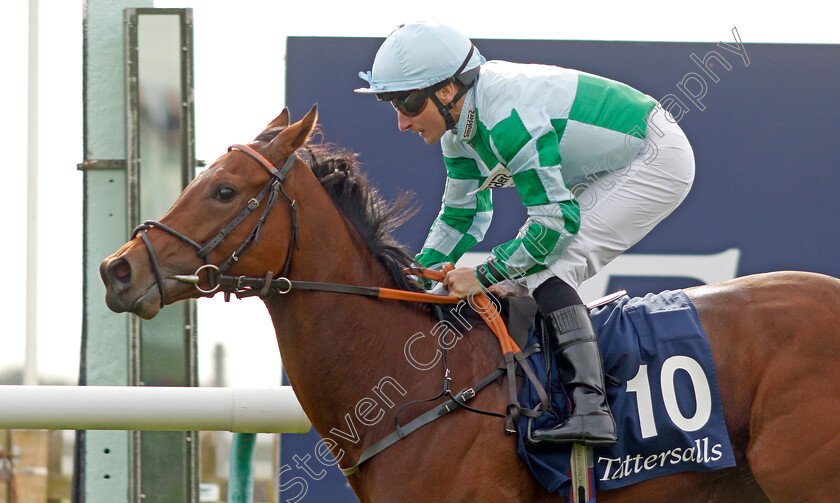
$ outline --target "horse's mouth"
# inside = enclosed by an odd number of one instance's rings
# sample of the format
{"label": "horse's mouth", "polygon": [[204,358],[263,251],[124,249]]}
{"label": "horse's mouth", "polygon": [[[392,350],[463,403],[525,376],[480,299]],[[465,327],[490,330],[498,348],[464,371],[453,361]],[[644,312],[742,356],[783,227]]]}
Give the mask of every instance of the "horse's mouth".
{"label": "horse's mouth", "polygon": [[[109,308],[118,312],[131,312],[146,320],[154,318],[162,309],[159,285],[155,282],[149,285],[143,293],[127,306],[120,310],[114,309],[108,301],[109,296],[106,296],[106,302]],[[169,304],[190,296],[186,294],[192,291],[194,287],[186,284],[170,276],[164,278],[164,287],[167,300],[167,304]]]}
{"label": "horse's mouth", "polygon": [[135,314],[144,319],[148,320],[153,318],[157,315],[161,308],[160,303],[160,294],[158,288],[157,283],[151,283],[145,291],[133,300],[121,295],[110,288],[106,289],[105,301],[108,308],[117,313],[130,312]]}
{"label": "horse's mouth", "polygon": [[149,320],[155,317],[160,311],[162,309],[160,294],[157,283],[152,283],[146,291],[141,296],[136,299],[129,310],[131,312],[145,320]]}
{"label": "horse's mouth", "polygon": [[[116,313],[131,312],[146,320],[154,318],[162,308],[161,303],[161,286],[164,290],[166,305],[185,298],[194,297],[195,286],[180,280],[176,279],[177,274],[170,274],[166,271],[160,271],[163,278],[163,284],[159,286],[157,281],[144,271],[132,266],[132,262],[124,256],[104,260],[100,267],[100,274],[106,289],[105,300],[107,307]],[[184,268],[191,269],[192,265]]]}

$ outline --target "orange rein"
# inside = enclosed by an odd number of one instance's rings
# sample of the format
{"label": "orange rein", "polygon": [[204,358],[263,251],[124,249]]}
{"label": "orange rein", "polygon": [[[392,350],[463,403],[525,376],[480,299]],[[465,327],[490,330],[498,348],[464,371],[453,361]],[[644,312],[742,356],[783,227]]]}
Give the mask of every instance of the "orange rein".
{"label": "orange rein", "polygon": [[[509,334],[500,312],[482,290],[468,298],[469,306],[479,313],[498,339],[503,353],[519,353],[521,349]],[[379,298],[443,304],[455,304],[464,300],[453,296],[446,296],[406,291],[387,288],[379,288]],[[440,282],[444,280],[447,273],[435,270],[410,268],[406,269],[406,273]]]}

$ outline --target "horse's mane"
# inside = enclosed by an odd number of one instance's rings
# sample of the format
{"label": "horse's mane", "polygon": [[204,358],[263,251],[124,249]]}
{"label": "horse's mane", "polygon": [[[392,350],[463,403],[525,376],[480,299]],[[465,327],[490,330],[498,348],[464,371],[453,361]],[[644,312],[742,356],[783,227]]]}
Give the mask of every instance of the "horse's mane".
{"label": "horse's mane", "polygon": [[[386,269],[398,288],[413,291],[423,291],[418,283],[407,276],[402,269],[414,265],[414,260],[407,250],[391,236],[391,232],[414,215],[417,209],[410,194],[404,194],[392,203],[387,202],[376,188],[369,184],[366,176],[360,171],[357,161],[357,154],[333,144],[311,141],[298,150],[298,155],[310,166],[320,183],[343,214],[355,228],[376,258]],[[269,142],[285,128],[279,127],[265,130],[254,140]]]}
{"label": "horse's mane", "polygon": [[311,168],[323,187],[343,214],[359,233],[369,249],[389,273],[398,288],[406,290],[417,291],[421,290],[417,282],[407,277],[402,269],[413,265],[413,258],[404,247],[391,236],[392,231],[416,213],[417,209],[410,194],[403,194],[393,202],[389,202],[368,182],[367,177],[358,169],[357,154],[332,144],[319,143],[306,145],[297,152]]}

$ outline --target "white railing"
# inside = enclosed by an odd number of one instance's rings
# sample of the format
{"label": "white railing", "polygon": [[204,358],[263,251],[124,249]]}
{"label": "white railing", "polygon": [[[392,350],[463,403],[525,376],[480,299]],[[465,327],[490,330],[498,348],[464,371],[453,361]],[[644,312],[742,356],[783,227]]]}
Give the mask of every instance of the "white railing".
{"label": "white railing", "polygon": [[311,425],[290,387],[264,388],[105,386],[0,386],[0,429],[131,430],[182,431],[229,431],[241,433],[304,433],[310,431]]}

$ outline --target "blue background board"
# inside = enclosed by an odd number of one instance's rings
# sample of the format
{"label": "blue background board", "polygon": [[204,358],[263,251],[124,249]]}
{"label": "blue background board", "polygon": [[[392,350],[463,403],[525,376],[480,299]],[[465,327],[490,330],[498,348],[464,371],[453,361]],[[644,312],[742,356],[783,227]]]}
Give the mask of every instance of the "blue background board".
{"label": "blue background board", "polygon": [[[474,41],[485,58],[551,64],[574,68],[622,81],[660,100],[671,93],[681,99],[689,109],[679,121],[694,147],[697,169],[694,187],[683,205],[629,252],[641,254],[709,254],[732,248],[741,249],[737,275],[784,269],[807,270],[840,276],[840,263],[837,259],[840,169],[840,45],[745,44],[749,67],[742,57],[711,42],[680,43],[491,40]],[[445,176],[439,146],[426,146],[418,136],[397,130],[397,116],[390,105],[351,91],[365,84],[356,73],[369,70],[382,38],[335,38],[289,37],[287,44],[286,101],[296,121],[316,102],[324,140],[355,151],[370,179],[389,200],[404,191],[414,191],[421,211],[394,233],[412,252],[418,251],[439,208]],[[306,495],[299,501],[356,501],[336,467],[325,468],[326,475],[317,480],[296,465],[294,457],[312,456],[318,436],[312,433],[305,435],[283,435],[281,465],[291,467],[282,474],[283,497],[292,498],[307,484]],[[511,239],[526,217],[514,189],[494,190],[495,219],[486,237],[474,251],[489,251],[493,246]],[[617,276],[610,279],[609,290],[626,289],[633,296],[696,285],[697,279]],[[732,67],[727,71],[720,63],[710,66],[719,79],[716,83],[691,58],[692,53],[701,59],[714,50]],[[704,110],[691,103],[677,87],[683,80],[694,93],[700,86],[693,74],[704,80],[707,94],[698,100]],[[280,111],[266,109],[266,123]],[[320,463],[310,459],[309,463],[320,476]],[[735,44],[735,38],[727,33],[723,43]]]}

